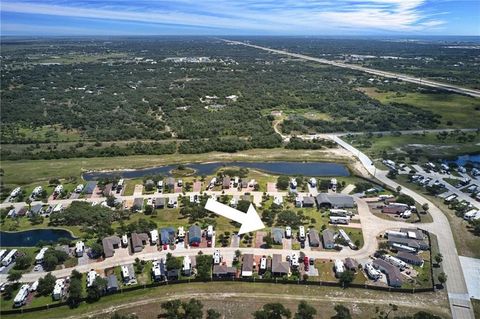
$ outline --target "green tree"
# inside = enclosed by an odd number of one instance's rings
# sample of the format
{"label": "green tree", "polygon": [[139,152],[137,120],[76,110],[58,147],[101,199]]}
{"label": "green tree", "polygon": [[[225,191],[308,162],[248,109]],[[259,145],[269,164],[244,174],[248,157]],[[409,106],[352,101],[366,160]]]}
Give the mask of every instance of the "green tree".
{"label": "green tree", "polygon": [[289,177],[283,175],[278,177],[276,185],[278,189],[283,190],[287,190],[289,186]]}
{"label": "green tree", "polygon": [[82,284],[81,279],[72,276],[70,281],[69,290],[69,294],[67,300],[67,304],[68,304],[70,308],[76,308],[80,303],[82,299]]}
{"label": "green tree", "polygon": [[211,279],[212,260],[212,256],[210,255],[200,255],[196,257],[197,274],[197,278],[198,278],[205,281]]}
{"label": "green tree", "polygon": [[282,304],[280,303],[266,303],[262,308],[262,309],[255,311],[253,314],[254,319],[276,319],[291,318],[291,311]]}
{"label": "green tree", "polygon": [[89,302],[93,302],[98,301],[102,297],[106,290],[107,285],[107,281],[105,278],[97,277],[94,281],[92,285],[87,289],[87,299]]}
{"label": "green tree", "polygon": [[208,309],[206,315],[206,319],[219,319],[221,318],[221,314],[217,311],[213,309]]}
{"label": "green tree", "polygon": [[336,314],[330,318],[334,319],[352,319],[349,309],[342,305],[337,305],[333,308],[336,312]]}
{"label": "green tree", "polygon": [[181,269],[182,265],[182,261],[180,258],[176,257],[175,257],[170,253],[168,253],[166,257],[166,266],[167,270],[170,270]]}
{"label": "green tree", "polygon": [[297,310],[297,311],[294,316],[294,319],[313,319],[317,313],[316,309],[305,301],[302,300],[299,304]]}
{"label": "green tree", "polygon": [[438,276],[437,278],[442,287],[446,283],[447,279],[447,275],[443,272],[441,272]]}
{"label": "green tree", "polygon": [[47,296],[51,294],[55,285],[55,282],[57,278],[49,273],[44,276],[44,277],[39,279],[39,283],[37,289],[37,293],[40,295]]}
{"label": "green tree", "polygon": [[103,246],[96,242],[90,246],[90,251],[93,257],[96,258],[101,257],[99,256],[103,255]]}
{"label": "green tree", "polygon": [[198,300],[193,298],[188,301],[189,302],[184,302],[182,303],[182,307],[184,311],[184,315],[183,318],[186,319],[202,319],[203,315],[203,304]]}
{"label": "green tree", "polygon": [[181,316],[180,309],[182,304],[180,300],[171,300],[161,304],[161,308],[165,310],[166,311],[165,318],[170,319],[178,319],[182,318]]}
{"label": "green tree", "polygon": [[441,253],[437,253],[434,258],[436,263],[439,265],[443,260],[443,255]]}
{"label": "green tree", "polygon": [[14,270],[10,270],[8,274],[7,279],[10,282],[18,282],[22,277],[22,272]]}
{"label": "green tree", "polygon": [[17,257],[15,261],[14,269],[19,270],[24,270],[28,268],[32,265],[33,259],[33,257],[29,255],[22,255],[24,256]]}
{"label": "green tree", "polygon": [[355,275],[353,271],[349,270],[345,270],[339,277],[339,281],[342,285],[347,286],[353,281]]}

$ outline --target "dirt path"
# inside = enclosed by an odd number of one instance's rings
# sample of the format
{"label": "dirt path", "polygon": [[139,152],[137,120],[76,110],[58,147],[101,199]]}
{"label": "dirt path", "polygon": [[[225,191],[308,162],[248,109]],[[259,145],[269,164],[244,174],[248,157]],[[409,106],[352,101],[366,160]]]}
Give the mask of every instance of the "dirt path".
{"label": "dirt path", "polygon": [[[157,305],[168,300],[179,299],[187,299],[194,298],[204,301],[215,300],[238,299],[243,304],[248,304],[247,300],[261,300],[266,303],[280,300],[291,301],[298,301],[305,300],[305,296],[294,294],[253,293],[242,293],[232,292],[207,294],[200,292],[196,293],[189,292],[185,293],[178,293],[140,300],[124,304],[107,307],[100,310],[89,312],[79,315],[67,317],[65,319],[71,319],[88,318],[107,314],[111,314],[117,311],[146,306],[153,304]],[[349,297],[320,295],[318,296],[308,296],[308,301],[313,304],[316,302],[325,302],[338,303],[353,304],[386,305],[393,301],[389,298],[382,299],[377,298]],[[395,304],[400,307],[411,308],[421,310],[428,310],[438,312],[440,311],[446,317],[450,316],[448,308],[439,308],[438,305],[432,304],[430,299],[426,298],[419,300],[419,298],[400,298],[395,300]]]}

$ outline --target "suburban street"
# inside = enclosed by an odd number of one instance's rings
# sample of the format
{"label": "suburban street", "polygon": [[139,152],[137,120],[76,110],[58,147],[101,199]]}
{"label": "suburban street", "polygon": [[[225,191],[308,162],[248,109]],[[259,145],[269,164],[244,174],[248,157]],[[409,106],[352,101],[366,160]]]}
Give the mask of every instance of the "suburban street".
{"label": "suburban street", "polygon": [[319,58],[317,58],[301,54],[288,52],[289,51],[279,50],[238,41],[233,41],[225,39],[221,39],[225,42],[238,45],[242,45],[278,54],[286,55],[306,60],[327,64],[334,66],[363,72],[379,76],[401,80],[407,82],[430,87],[437,88],[457,93],[468,95],[474,97],[480,97],[480,91],[430,80],[392,72],[382,71],[357,65],[340,62]]}

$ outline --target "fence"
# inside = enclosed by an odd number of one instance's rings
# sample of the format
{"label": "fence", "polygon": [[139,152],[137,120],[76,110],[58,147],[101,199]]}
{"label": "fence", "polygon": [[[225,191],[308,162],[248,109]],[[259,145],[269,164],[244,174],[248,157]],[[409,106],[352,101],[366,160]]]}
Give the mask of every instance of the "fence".
{"label": "fence", "polygon": [[[338,282],[311,281],[295,280],[287,280],[276,278],[269,279],[249,278],[211,278],[210,280],[192,279],[184,279],[171,281],[157,282],[149,284],[139,285],[123,288],[111,294],[125,293],[133,291],[171,285],[188,283],[223,282],[239,282],[260,283],[283,284],[314,286],[320,286],[333,287],[348,288],[345,286]],[[397,288],[376,286],[365,284],[355,284],[351,283],[347,287],[377,290],[390,292],[409,293],[418,293],[435,291],[434,290],[433,286],[429,288]],[[61,302],[59,303],[31,308],[24,308],[8,310],[1,310],[0,315],[6,315],[27,313],[45,310],[61,307],[68,306],[67,302]],[[83,297],[82,302],[85,302],[87,299]]]}

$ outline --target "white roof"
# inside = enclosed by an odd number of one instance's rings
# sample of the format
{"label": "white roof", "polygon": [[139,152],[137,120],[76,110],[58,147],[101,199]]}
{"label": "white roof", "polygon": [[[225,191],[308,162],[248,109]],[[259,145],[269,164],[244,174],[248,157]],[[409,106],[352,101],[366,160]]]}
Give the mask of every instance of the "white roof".
{"label": "white roof", "polygon": [[14,299],[14,303],[21,303],[25,300],[28,295],[29,290],[30,286],[27,284],[23,284]]}
{"label": "white roof", "polygon": [[48,250],[48,247],[45,247],[41,248],[40,252],[36,255],[35,259],[37,260],[35,261],[39,261],[43,260],[45,252]]}
{"label": "white roof", "polygon": [[185,256],[183,260],[183,270],[190,270],[191,262],[191,260],[189,256]]}
{"label": "white roof", "polygon": [[92,286],[95,280],[98,275],[95,271],[92,270],[87,273],[87,287],[88,287]]}

